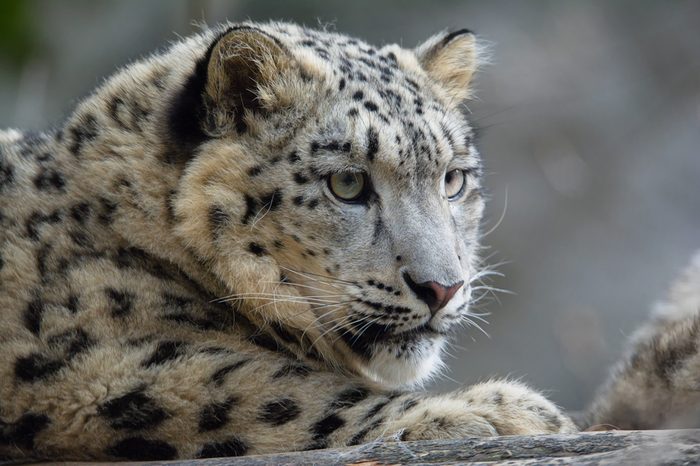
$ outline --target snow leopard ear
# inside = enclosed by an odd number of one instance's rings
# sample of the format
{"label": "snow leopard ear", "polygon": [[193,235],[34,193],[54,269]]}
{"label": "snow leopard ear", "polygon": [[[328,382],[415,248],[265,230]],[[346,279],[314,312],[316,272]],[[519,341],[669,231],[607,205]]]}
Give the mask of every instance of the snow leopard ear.
{"label": "snow leopard ear", "polygon": [[227,30],[214,39],[204,55],[197,61],[192,73],[183,84],[181,90],[174,96],[167,115],[168,140],[171,144],[172,159],[187,161],[192,153],[192,149],[209,138],[216,138],[247,130],[246,114],[262,114],[269,103],[262,95],[265,89],[284,74],[286,70],[294,67],[294,61],[291,56],[277,40],[259,29],[249,26],[237,26]]}
{"label": "snow leopard ear", "polygon": [[475,35],[467,29],[462,29],[454,32],[442,32],[431,37],[415,49],[419,62],[430,77],[435,80],[446,93],[449,99],[459,103],[471,96],[471,83],[473,76],[479,65],[478,47]]}
{"label": "snow leopard ear", "polygon": [[271,83],[292,65],[292,57],[273,37],[253,27],[243,26],[228,30],[210,48],[206,70],[206,82],[204,88],[206,119],[203,123],[206,132],[211,136],[218,136],[229,133],[234,128],[239,132],[245,131],[246,127],[244,118],[246,112],[257,112],[264,109],[264,104],[260,98],[261,92],[265,86]]}

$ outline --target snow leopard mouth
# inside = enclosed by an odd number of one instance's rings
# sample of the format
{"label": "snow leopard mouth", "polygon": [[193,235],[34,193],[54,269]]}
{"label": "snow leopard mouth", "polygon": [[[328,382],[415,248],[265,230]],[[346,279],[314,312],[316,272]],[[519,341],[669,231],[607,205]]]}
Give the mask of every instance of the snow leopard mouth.
{"label": "snow leopard mouth", "polygon": [[374,349],[381,347],[403,345],[404,346],[426,340],[444,338],[448,333],[436,330],[430,324],[430,320],[418,326],[399,332],[394,332],[391,325],[379,324],[368,324],[357,329],[353,333],[349,330],[341,331],[341,336],[348,347],[358,354],[368,359],[372,357],[374,353]]}

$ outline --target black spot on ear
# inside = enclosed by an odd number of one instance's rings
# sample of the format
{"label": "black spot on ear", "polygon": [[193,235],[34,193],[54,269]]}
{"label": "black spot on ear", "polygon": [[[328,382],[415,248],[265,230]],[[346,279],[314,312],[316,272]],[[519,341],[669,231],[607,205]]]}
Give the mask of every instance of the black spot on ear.
{"label": "black spot on ear", "polygon": [[248,451],[248,447],[239,437],[232,437],[222,442],[216,443],[208,443],[204,445],[197,455],[198,458],[207,458],[230,457],[243,456]]}
{"label": "black spot on ear", "polygon": [[161,460],[171,460],[177,458],[177,449],[170,444],[160,440],[150,440],[140,437],[130,437],[122,440],[107,449],[106,453],[111,456],[134,461]]}
{"label": "black spot on ear", "polygon": [[105,417],[112,428],[117,429],[137,430],[142,429],[152,429],[169,417],[168,413],[162,408],[151,398],[145,395],[142,389],[137,389],[126,394],[120,397],[109,400],[98,408],[98,412],[101,416]]}
{"label": "black spot on ear", "polygon": [[205,406],[200,410],[198,426],[200,432],[205,432],[218,429],[226,425],[230,421],[229,412],[238,400],[237,398],[232,396],[221,403],[212,403]]}
{"label": "black spot on ear", "polygon": [[287,398],[277,400],[272,401],[263,405],[260,409],[258,419],[274,426],[279,426],[287,423],[297,418],[302,411],[294,400]]}
{"label": "black spot on ear", "polygon": [[15,375],[20,381],[33,382],[44,379],[56,373],[65,365],[64,361],[50,359],[39,353],[34,353],[16,360],[15,367]]}
{"label": "black spot on ear", "polygon": [[367,131],[367,157],[370,162],[372,162],[379,150],[379,146],[378,133],[373,127],[369,127]]}
{"label": "black spot on ear", "polygon": [[462,35],[474,35],[473,31],[470,30],[466,28],[464,28],[459,30],[451,32],[444,37],[441,42],[441,46],[444,46],[456,38]]}
{"label": "black spot on ear", "polygon": [[163,341],[158,343],[157,347],[152,356],[141,364],[145,367],[151,367],[164,364],[177,359],[184,354],[186,343],[179,341]]}
{"label": "black spot on ear", "polygon": [[15,445],[30,451],[34,446],[34,440],[37,434],[46,428],[50,423],[49,417],[43,414],[27,413],[21,416],[18,420],[13,423],[5,423],[0,420],[0,445]]}
{"label": "black spot on ear", "polygon": [[178,155],[173,158],[173,162],[185,163],[191,158],[194,148],[199,145],[207,139],[201,125],[205,115],[203,94],[207,78],[207,67],[210,60],[212,51],[219,38],[213,41],[203,57],[197,61],[192,73],[185,82],[180,91],[173,100],[166,116],[169,136],[175,147],[179,146],[186,148],[175,151]]}

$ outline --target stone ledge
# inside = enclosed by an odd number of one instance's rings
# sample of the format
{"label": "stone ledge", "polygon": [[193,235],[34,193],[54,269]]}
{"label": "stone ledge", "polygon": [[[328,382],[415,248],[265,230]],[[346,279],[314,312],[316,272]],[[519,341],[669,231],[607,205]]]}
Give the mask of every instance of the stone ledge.
{"label": "stone ledge", "polygon": [[[700,429],[689,430],[588,432],[564,435],[496,437],[492,438],[405,442],[377,442],[356,447],[231,458],[152,462],[144,463],[150,465],[164,464],[186,466],[225,466],[300,465],[298,464],[373,466],[387,464],[425,465],[430,464],[462,464],[521,465],[547,464],[554,465],[639,465],[654,464],[673,465],[677,464],[700,465]],[[84,465],[88,463],[60,463],[73,466]],[[104,466],[117,463],[100,463]],[[0,462],[1,465],[13,464]]]}

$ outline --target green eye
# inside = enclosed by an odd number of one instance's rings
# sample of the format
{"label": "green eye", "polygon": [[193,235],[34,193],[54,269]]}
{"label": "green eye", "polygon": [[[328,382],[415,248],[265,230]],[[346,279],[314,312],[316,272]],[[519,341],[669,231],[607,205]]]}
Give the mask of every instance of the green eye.
{"label": "green eye", "polygon": [[457,168],[446,173],[444,180],[446,195],[450,201],[454,201],[458,199],[462,196],[466,182],[465,171]]}
{"label": "green eye", "polygon": [[328,184],[329,188],[334,195],[341,200],[347,202],[352,202],[357,201],[364,195],[367,184],[366,176],[364,173],[347,171],[331,175],[328,179]]}

